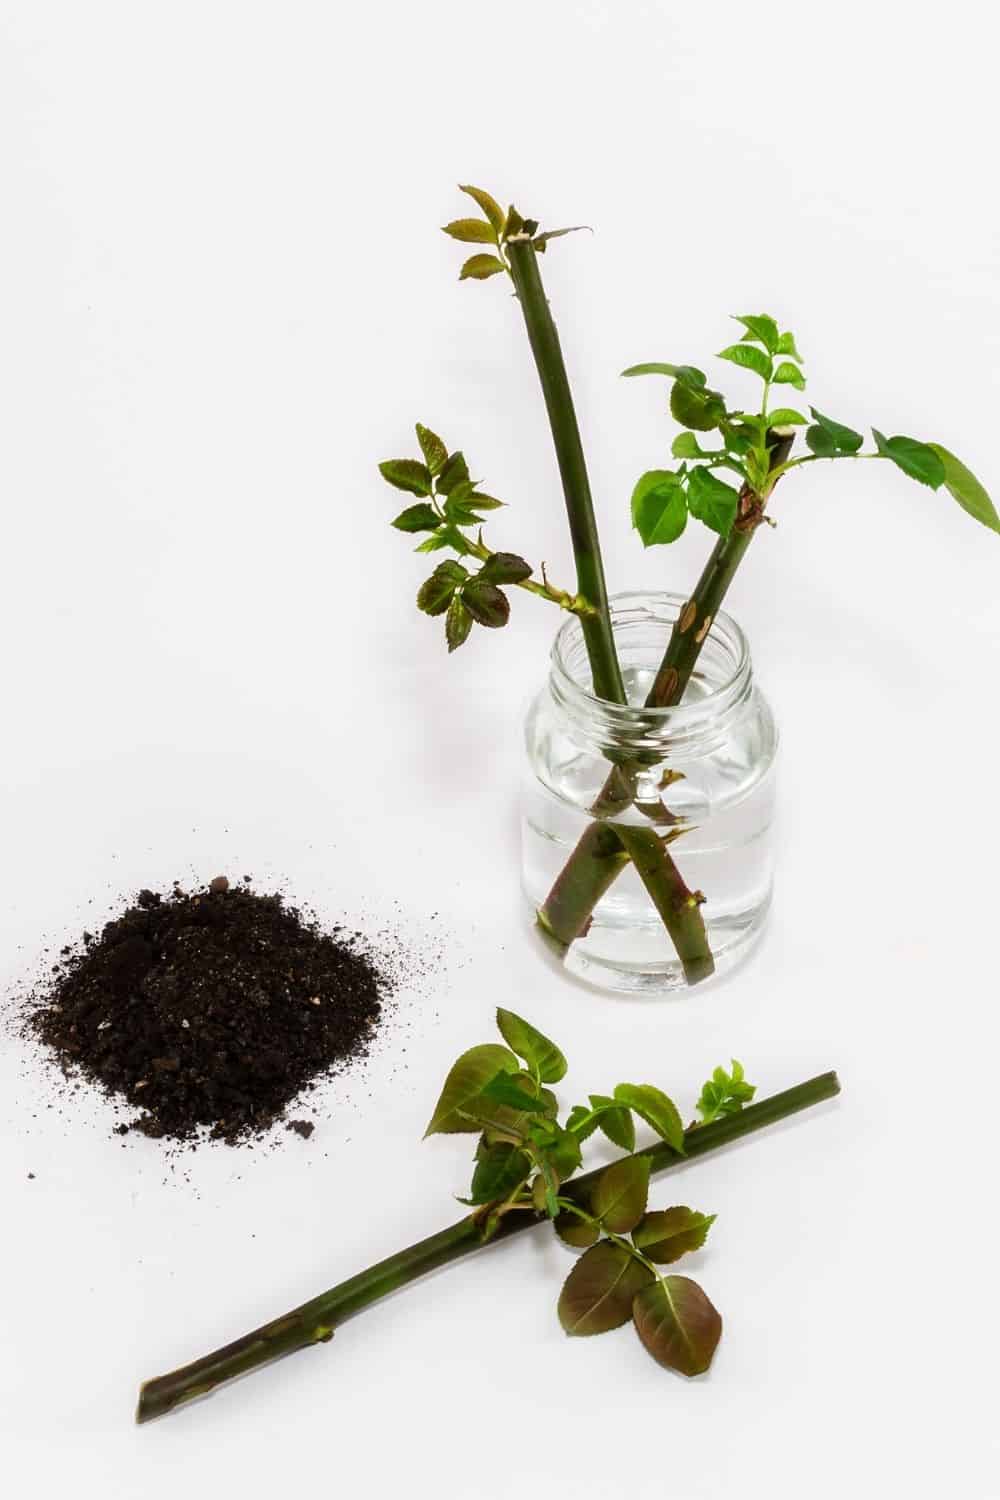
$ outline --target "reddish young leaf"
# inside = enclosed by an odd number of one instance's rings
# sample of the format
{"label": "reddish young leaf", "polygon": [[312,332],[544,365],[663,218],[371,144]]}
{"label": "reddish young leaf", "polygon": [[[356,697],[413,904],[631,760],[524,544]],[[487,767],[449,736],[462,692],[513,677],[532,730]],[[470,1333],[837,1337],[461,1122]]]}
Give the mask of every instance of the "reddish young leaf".
{"label": "reddish young leaf", "polygon": [[633,1232],[633,1242],[648,1259],[658,1264],[669,1264],[677,1261],[685,1254],[701,1248],[716,1216],[698,1213],[685,1206],[677,1206],[666,1210],[647,1213]]}
{"label": "reddish young leaf", "polygon": [[608,1240],[603,1240],[584,1253],[570,1272],[559,1297],[558,1314],[563,1328],[570,1335],[587,1336],[601,1333],[622,1326],[630,1319],[637,1294],[652,1281],[652,1273],[624,1249]]}
{"label": "reddish young leaf", "polygon": [[653,1281],[638,1292],[634,1300],[633,1315],[638,1334],[645,1347],[658,1363],[688,1376],[700,1374],[709,1368],[722,1331],[722,1321],[718,1312],[697,1283],[684,1276],[672,1275]]}

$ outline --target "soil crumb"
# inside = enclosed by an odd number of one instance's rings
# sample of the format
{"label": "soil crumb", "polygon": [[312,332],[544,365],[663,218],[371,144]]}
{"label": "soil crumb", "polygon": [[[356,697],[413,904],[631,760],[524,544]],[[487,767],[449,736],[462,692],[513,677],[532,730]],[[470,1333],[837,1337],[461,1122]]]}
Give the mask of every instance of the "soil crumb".
{"label": "soil crumb", "polygon": [[[338,926],[327,931],[278,895],[261,895],[220,875],[206,888],[187,894],[178,887],[165,896],[146,889],[98,935],[85,931],[78,946],[64,949],[42,987],[29,998],[24,1027],[52,1050],[66,1073],[80,1074],[140,1113],[114,1129],[189,1142],[205,1135],[235,1144],[262,1133],[282,1117],[286,1107],[320,1078],[366,1055],[391,985],[388,971],[357,934]],[[287,1128],[307,1139],[316,1127],[309,1121],[293,1120]]]}

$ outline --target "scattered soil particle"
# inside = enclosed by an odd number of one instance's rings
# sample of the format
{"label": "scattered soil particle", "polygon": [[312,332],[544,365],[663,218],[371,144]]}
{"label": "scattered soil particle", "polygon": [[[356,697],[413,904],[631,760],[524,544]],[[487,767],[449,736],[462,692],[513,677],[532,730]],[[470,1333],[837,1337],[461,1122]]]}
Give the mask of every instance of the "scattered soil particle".
{"label": "scattered soil particle", "polygon": [[315,1123],[303,1120],[293,1120],[286,1123],[286,1129],[297,1134],[303,1139],[309,1139],[315,1130]]}
{"label": "scattered soil particle", "polygon": [[[67,1072],[77,1071],[142,1112],[137,1119],[114,1128],[190,1142],[205,1131],[232,1144],[268,1129],[295,1098],[322,1076],[364,1055],[380,1017],[388,981],[355,932],[325,931],[278,895],[261,895],[219,876],[205,889],[189,894],[177,887],[166,897],[146,889],[97,936],[85,933],[79,947],[66,952],[29,1003],[26,1026],[54,1051]],[[307,1139],[315,1126],[299,1119],[288,1126]]]}

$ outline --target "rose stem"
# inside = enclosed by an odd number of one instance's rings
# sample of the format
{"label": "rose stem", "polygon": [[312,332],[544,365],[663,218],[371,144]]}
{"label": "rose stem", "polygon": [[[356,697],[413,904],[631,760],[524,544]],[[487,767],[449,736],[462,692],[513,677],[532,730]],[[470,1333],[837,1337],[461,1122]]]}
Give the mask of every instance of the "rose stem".
{"label": "rose stem", "polygon": [[[512,236],[506,243],[510,272],[521,308],[543,393],[561,477],[577,573],[577,593],[596,612],[580,617],[596,696],[623,706],[627,700],[614,642],[600,544],[586,464],[567,371],[530,235]],[[595,904],[627,861],[631,857],[674,944],[690,984],[704,978],[715,969],[696,895],[689,890],[672,858],[653,829],[623,827],[609,834],[607,824],[600,829],[588,827],[577,850],[586,849],[586,861],[572,873],[573,895],[567,903],[574,912],[583,909],[586,923]],[[565,928],[557,898],[550,919],[540,921],[544,932],[561,945]]]}
{"label": "rose stem", "polygon": [[[763,518],[763,503],[744,485],[737,521],[727,537],[719,538],[687,604],[674,625],[669,642],[646,702],[646,708],[669,708],[679,703],[692,675],[713,618],[720,609],[736,573]],[[573,941],[588,932],[594,908],[624,866],[624,860],[614,867],[605,854],[609,826],[621,836],[624,826],[595,821],[584,831],[537,915],[538,925],[553,947],[564,953]],[[627,779],[624,767],[614,768],[592,809],[598,817],[623,811],[622,787]],[[770,449],[770,469],[777,469],[787,458],[793,439],[784,435],[776,437]],[[684,965],[689,984],[713,972],[711,967],[697,974],[697,949],[694,965]],[[684,909],[684,902],[695,899],[685,886],[674,891],[672,899]],[[637,829],[646,840],[657,838],[650,830]]]}
{"label": "rose stem", "polygon": [[[509,1213],[502,1218],[492,1239],[483,1241],[480,1214],[473,1214],[343,1282],[283,1316],[208,1355],[170,1373],[145,1382],[140,1389],[136,1420],[142,1424],[284,1355],[330,1339],[335,1329],[355,1314],[418,1277],[488,1244],[544,1222],[537,1214]],[[693,1126],[685,1132],[685,1152],[680,1155],[663,1141],[636,1154],[649,1158],[652,1172],[658,1172],[714,1150],[835,1096],[840,1088],[836,1073],[830,1071],[707,1124]],[[582,1203],[603,1167],[569,1180],[560,1191]]]}

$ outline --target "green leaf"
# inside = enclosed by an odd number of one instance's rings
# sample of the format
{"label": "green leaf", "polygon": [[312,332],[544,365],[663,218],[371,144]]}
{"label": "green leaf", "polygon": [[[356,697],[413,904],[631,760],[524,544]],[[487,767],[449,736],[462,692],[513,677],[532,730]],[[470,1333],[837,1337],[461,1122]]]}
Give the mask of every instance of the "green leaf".
{"label": "green leaf", "polygon": [[855,453],[862,447],[864,439],[862,434],[825,416],[811,405],[810,410],[815,422],[832,441],[836,452]]}
{"label": "green leaf", "polygon": [[680,1116],[672,1100],[657,1087],[646,1084],[635,1085],[626,1083],[617,1085],[614,1092],[615,1099],[640,1116],[678,1153],[684,1153],[684,1130]]}
{"label": "green leaf", "polygon": [[558,1101],[552,1090],[544,1086],[538,1087],[533,1073],[522,1068],[515,1077],[534,1099],[536,1093],[546,1120],[534,1122],[549,1132],[548,1139],[553,1140],[557,1139],[562,1127],[554,1123],[558,1112]]}
{"label": "green leaf", "polygon": [[443,232],[457,240],[470,243],[496,243],[496,233],[490,224],[479,219],[463,218],[451,222],[443,227]]}
{"label": "green leaf", "polygon": [[459,280],[471,279],[484,280],[507,269],[501,260],[494,256],[486,254],[477,254],[466,260],[461,269]]}
{"label": "green leaf", "polygon": [[[546,1161],[558,1184],[573,1175],[582,1160],[579,1140],[554,1119],[547,1119],[538,1125],[532,1124],[529,1128],[529,1134],[541,1161]],[[543,1141],[543,1133],[548,1138]]]}
{"label": "green leaf", "polygon": [[633,1119],[628,1109],[616,1104],[614,1100],[606,1096],[589,1095],[591,1107],[599,1112],[598,1127],[607,1138],[621,1149],[630,1152],[635,1149],[635,1132]]}
{"label": "green leaf", "polygon": [[780,427],[800,425],[805,425],[808,419],[795,409],[782,407],[768,413],[767,422],[770,427]]}
{"label": "green leaf", "polygon": [[424,1137],[437,1133],[455,1133],[478,1132],[481,1127],[475,1122],[464,1118],[462,1113],[500,1069],[514,1074],[518,1069],[518,1059],[504,1046],[490,1043],[473,1047],[460,1056],[450,1070]]}
{"label": "green leaf", "polygon": [[604,1228],[613,1233],[627,1233],[639,1223],[646,1209],[650,1171],[649,1159],[644,1156],[627,1156],[615,1162],[601,1173],[592,1191],[591,1200],[592,1211],[601,1221]]}
{"label": "green leaf", "polygon": [[767,354],[753,345],[743,343],[739,343],[728,347],[719,352],[718,357],[750,370],[766,381],[771,379],[772,372],[772,362]]}
{"label": "green leaf", "polygon": [[469,470],[462,451],[457,451],[449,456],[442,468],[437,478],[437,488],[442,494],[449,495],[460,484],[469,480]]}
{"label": "green leaf", "polygon": [[498,584],[518,584],[530,578],[532,571],[531,565],[518,555],[505,552],[498,552],[492,554],[482,566],[477,576],[481,580]]}
{"label": "green leaf", "polygon": [[732,1073],[728,1073],[720,1066],[715,1068],[712,1078],[704,1084],[697,1108],[705,1124],[720,1116],[738,1113],[753,1097],[756,1091],[755,1087],[746,1081],[743,1066],[734,1058],[731,1063]]}
{"label": "green leaf", "polygon": [[581,225],[546,231],[534,238],[533,245],[538,253],[544,253],[547,245],[550,240],[589,228],[590,226]]}
{"label": "green leaf", "polygon": [[470,478],[452,482],[450,478],[450,490],[445,499],[444,511],[447,518],[457,526],[465,526],[482,523],[483,517],[479,513],[481,508],[477,502],[474,483]]}
{"label": "green leaf", "polygon": [[685,431],[677,435],[673,441],[671,448],[672,455],[681,458],[698,458],[707,456],[704,450],[702,450],[694,433],[689,431]]}
{"label": "green leaf", "polygon": [[670,471],[652,470],[642,475],[634,488],[631,500],[633,525],[639,532],[645,546],[672,542],[680,536],[687,524],[687,503],[681,481],[678,475]]}
{"label": "green leaf", "polygon": [[808,427],[805,436],[806,444],[816,456],[824,458],[831,458],[836,456],[838,451],[835,441],[825,428],[817,424]]}
{"label": "green leaf", "polygon": [[799,353],[796,347],[794,336],[789,330],[780,334],[776,350],[774,352],[779,354],[790,355],[799,362],[803,362],[802,357]]}
{"label": "green leaf", "polygon": [[550,1122],[549,1117],[553,1102],[545,1089],[540,1094],[535,1112],[526,1112],[490,1100],[480,1095],[474,1106],[476,1114],[485,1124],[488,1144],[506,1141],[519,1145],[527,1135],[536,1146],[541,1144],[535,1137],[547,1132],[545,1128]]}
{"label": "green leaf", "polygon": [[944,468],[944,483],[950,494],[970,515],[995,532],[1000,532],[1000,518],[988,493],[972,472],[951,453],[941,445],[933,443],[928,445],[940,459]]}
{"label": "green leaf", "polygon": [[451,543],[446,533],[447,529],[443,527],[434,534],[428,537],[414,549],[418,553],[430,553],[448,547]]}
{"label": "green leaf", "polygon": [[534,1070],[544,1083],[558,1083],[566,1075],[567,1065],[565,1057],[555,1044],[529,1023],[513,1012],[499,1007],[496,1013],[497,1026],[508,1046]]}
{"label": "green leaf", "polygon": [[566,1244],[578,1249],[585,1249],[595,1244],[600,1236],[599,1226],[594,1222],[578,1218],[574,1213],[564,1210],[553,1220],[553,1226],[557,1234]]}
{"label": "green leaf", "polygon": [[408,533],[416,533],[426,531],[436,531],[441,518],[430,504],[416,504],[402,511],[391,523],[395,528]]}
{"label": "green leaf", "polygon": [[421,587],[417,595],[417,607],[425,613],[434,616],[444,613],[448,607],[456,590],[468,576],[465,568],[453,559],[449,559],[439,565]]}
{"label": "green leaf", "polygon": [[688,482],[687,501],[689,512],[712,530],[724,537],[729,535],[737,515],[739,498],[738,491],[718,478],[709,469],[698,467],[691,470]]}
{"label": "green leaf", "polygon": [[653,1281],[639,1291],[634,1300],[633,1315],[637,1333],[648,1351],[659,1364],[688,1376],[699,1375],[709,1368],[722,1331],[721,1317],[698,1284],[685,1276],[672,1275]]}
{"label": "green leaf", "polygon": [[468,504],[478,511],[492,511],[503,507],[506,503],[478,491],[474,491],[468,497]]}
{"label": "green leaf", "polygon": [[447,449],[442,440],[433,432],[418,422],[415,428],[418,441],[430,474],[435,475],[441,471],[448,457]]}
{"label": "green leaf", "polygon": [[565,1181],[581,1166],[582,1154],[579,1138],[569,1131],[556,1125],[554,1139],[545,1149],[544,1153],[560,1181]]}
{"label": "green leaf", "polygon": [[481,1095],[484,1099],[497,1103],[526,1114],[545,1113],[547,1109],[547,1101],[541,1097],[537,1097],[522,1084],[509,1076],[510,1070],[503,1067],[482,1088]]}
{"label": "green leaf", "polygon": [[778,384],[790,384],[800,391],[805,389],[805,379],[798,367],[788,362],[779,364],[773,375],[773,383]]}
{"label": "green leaf", "polygon": [[461,595],[456,593],[452,598],[448,606],[445,623],[446,637],[449,654],[456,650],[467,640],[472,627],[473,618],[463,603]]}
{"label": "green leaf", "polygon": [[734,315],[734,320],[744,325],[748,332],[748,336],[761,342],[770,355],[779,352],[779,335],[778,326],[774,319],[767,315]]}
{"label": "green leaf", "polygon": [[725,403],[719,393],[706,390],[702,391],[677,378],[671,388],[670,399],[670,412],[680,425],[698,431],[708,431],[718,427],[726,415]]}
{"label": "green leaf", "polygon": [[431,476],[427,467],[418,461],[409,459],[396,459],[379,463],[379,471],[384,479],[396,488],[421,496],[429,495],[431,491]]}
{"label": "green leaf", "polygon": [[910,477],[937,490],[945,481],[945,466],[943,460],[930,445],[899,434],[888,439],[873,427],[872,432],[879,453],[884,457],[891,459],[901,471]]}
{"label": "green leaf", "polygon": [[486,191],[471,185],[460,185],[460,190],[472,198],[480,208],[498,236],[503,233],[505,222],[505,216],[500,206],[492,196]]}
{"label": "green leaf", "polygon": [[552,1166],[543,1156],[539,1165],[539,1174],[535,1179],[533,1185],[533,1200],[536,1210],[547,1214],[552,1221],[559,1215],[558,1198],[559,1179]]}
{"label": "green leaf", "polygon": [[632,1239],[648,1260],[658,1264],[673,1264],[684,1255],[702,1247],[716,1215],[706,1215],[696,1212],[685,1206],[677,1206],[666,1210],[647,1213],[633,1232]]}
{"label": "green leaf", "polygon": [[470,1197],[467,1201],[474,1205],[489,1203],[509,1196],[518,1185],[526,1181],[531,1173],[533,1164],[530,1157],[523,1151],[509,1144],[502,1143],[488,1147],[479,1158],[473,1174]]}
{"label": "green leaf", "polygon": [[766,430],[769,419],[758,413],[736,412],[730,414],[732,420],[739,423],[742,427],[753,431],[758,439],[762,430]]}
{"label": "green leaf", "polygon": [[488,628],[501,628],[509,622],[510,606],[507,597],[497,586],[476,576],[463,587],[462,600],[466,609],[475,621]]}
{"label": "green leaf", "polygon": [[520,234],[523,230],[525,226],[525,222],[517,209],[512,205],[510,205],[507,212],[505,234],[507,238]]}
{"label": "green leaf", "polygon": [[456,527],[471,526],[479,524],[484,519],[467,505],[450,496],[446,498],[445,508],[445,514],[449,521]]}
{"label": "green leaf", "polygon": [[680,366],[659,362],[648,362],[635,365],[626,369],[621,373],[625,378],[649,374],[659,374],[667,376],[691,388],[704,388],[706,384],[706,376],[700,369],[687,365]]}
{"label": "green leaf", "polygon": [[734,425],[726,421],[722,426],[723,439],[726,450],[738,456],[744,456],[753,445],[755,436],[751,429],[741,424]]}
{"label": "green leaf", "polygon": [[598,1129],[598,1118],[591,1109],[583,1105],[574,1105],[571,1110],[567,1119],[567,1128],[575,1134],[580,1141],[584,1141]]}
{"label": "green leaf", "polygon": [[633,1305],[637,1295],[653,1281],[653,1273],[626,1250],[608,1240],[603,1240],[584,1253],[571,1270],[559,1296],[558,1315],[565,1333],[575,1336],[595,1335],[623,1326],[633,1314]]}

